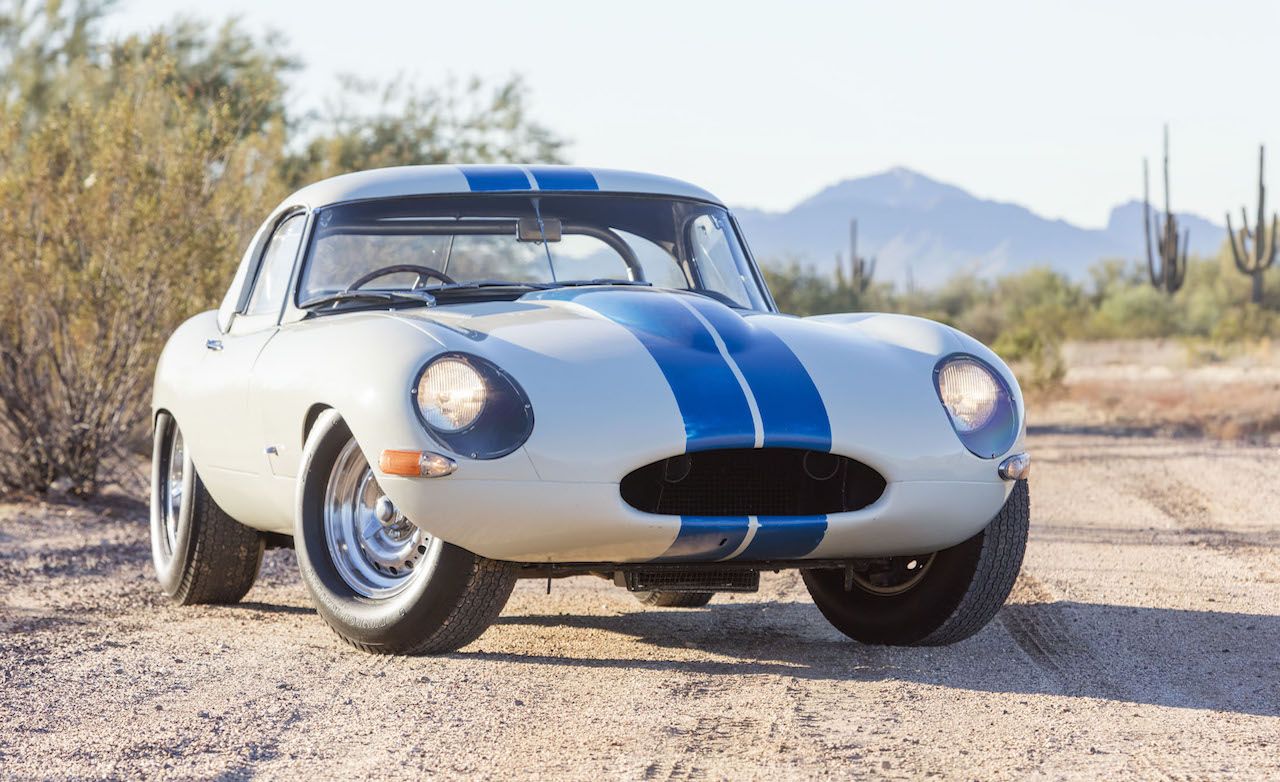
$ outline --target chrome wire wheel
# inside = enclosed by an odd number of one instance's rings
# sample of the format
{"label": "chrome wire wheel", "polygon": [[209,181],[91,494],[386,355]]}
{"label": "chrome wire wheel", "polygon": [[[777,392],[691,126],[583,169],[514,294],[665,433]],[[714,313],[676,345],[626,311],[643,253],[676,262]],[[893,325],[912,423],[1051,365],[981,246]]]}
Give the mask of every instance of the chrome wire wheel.
{"label": "chrome wire wheel", "polygon": [[432,538],[405,518],[391,503],[382,491],[355,440],[351,438],[340,452],[330,473],[323,507],[324,533],[330,557],[342,580],[358,594],[370,599],[386,599],[402,592],[417,578],[422,578],[427,567],[416,567],[431,546]]}
{"label": "chrome wire wheel", "polygon": [[161,507],[166,553],[171,557],[176,549],[182,506],[186,466],[185,461],[185,443],[177,425],[174,421],[170,426],[170,431],[165,468],[161,486]]}
{"label": "chrome wire wheel", "polygon": [[861,589],[869,593],[886,596],[901,594],[910,590],[922,581],[934,560],[935,554],[892,557],[884,559],[866,561],[867,567],[861,569],[855,566],[852,571],[852,581]]}

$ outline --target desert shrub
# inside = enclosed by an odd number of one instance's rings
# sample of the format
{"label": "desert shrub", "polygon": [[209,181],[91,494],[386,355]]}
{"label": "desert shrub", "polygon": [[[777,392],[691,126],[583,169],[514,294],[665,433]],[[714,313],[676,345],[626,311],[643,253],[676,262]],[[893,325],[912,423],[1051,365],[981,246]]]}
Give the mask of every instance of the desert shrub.
{"label": "desert shrub", "polygon": [[1079,283],[1047,268],[1035,268],[991,281],[961,273],[937,287],[900,292],[883,283],[863,297],[842,295],[838,279],[818,273],[794,260],[784,265],[773,264],[766,274],[782,311],[804,314],[875,309],[908,313],[948,323],[990,345],[998,344],[1016,353],[1029,351],[1040,356],[1048,378],[1053,376],[1055,346],[1068,339],[1120,339],[1181,337],[1213,340],[1221,344],[1280,336],[1280,267],[1267,271],[1264,303],[1260,306],[1249,304],[1250,278],[1237,272],[1225,250],[1216,258],[1191,258],[1184,286],[1173,297],[1151,287],[1144,265],[1107,259],[1090,268],[1090,283]]}
{"label": "desert shrub", "polygon": [[1097,338],[1130,338],[1159,337],[1177,333],[1184,321],[1179,318],[1178,309],[1172,298],[1148,285],[1133,285],[1113,287],[1098,304],[1097,308],[1088,318],[1088,335]]}
{"label": "desert shrub", "polygon": [[991,346],[1002,358],[1018,367],[1018,376],[1022,385],[1041,391],[1048,391],[1060,385],[1066,374],[1066,366],[1061,354],[1061,338],[1025,323],[1003,331]]}
{"label": "desert shrub", "polygon": [[250,233],[280,194],[271,176],[280,142],[262,133],[243,138],[229,104],[209,99],[198,112],[174,83],[171,65],[162,59],[147,58],[112,71],[110,90],[84,90],[81,97],[46,111],[33,128],[25,127],[22,106],[0,108],[0,266],[7,276],[0,294],[0,438],[7,452],[0,462],[0,489],[38,492],[61,482],[74,494],[90,495],[99,487],[103,459],[145,428],[154,361],[166,335],[180,321],[216,301]]}
{"label": "desert shrub", "polygon": [[1258,305],[1246,302],[1228,310],[1216,321],[1209,335],[1213,341],[1223,344],[1260,341],[1280,334],[1280,313],[1268,310]]}
{"label": "desert shrub", "polygon": [[785,313],[803,316],[843,312],[873,311],[887,308],[884,304],[884,289],[874,285],[865,291],[861,291],[837,277],[823,274],[793,258],[767,262],[762,269],[771,292],[780,310]]}

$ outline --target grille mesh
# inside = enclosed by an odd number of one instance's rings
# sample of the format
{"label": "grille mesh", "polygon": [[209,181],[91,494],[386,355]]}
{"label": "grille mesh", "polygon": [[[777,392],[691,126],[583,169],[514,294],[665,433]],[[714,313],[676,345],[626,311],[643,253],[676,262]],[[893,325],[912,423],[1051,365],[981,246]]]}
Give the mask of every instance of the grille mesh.
{"label": "grille mesh", "polygon": [[624,574],[628,591],[707,592],[757,592],[759,585],[759,571],[751,570],[702,566],[698,567],[676,567],[629,570]]}
{"label": "grille mesh", "polygon": [[876,501],[885,490],[885,480],[875,470],[855,460],[822,452],[779,448],[713,450],[677,456],[641,467],[626,476],[619,486],[623,499],[642,512],[670,515],[737,516],[759,515],[778,516],[820,515],[861,509]]}

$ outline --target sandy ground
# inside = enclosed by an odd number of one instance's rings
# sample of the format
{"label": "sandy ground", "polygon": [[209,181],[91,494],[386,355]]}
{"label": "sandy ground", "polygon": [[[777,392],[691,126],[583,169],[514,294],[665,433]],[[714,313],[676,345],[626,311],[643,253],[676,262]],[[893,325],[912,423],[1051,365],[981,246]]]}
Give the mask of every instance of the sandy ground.
{"label": "sandy ground", "polygon": [[442,658],[387,658],[364,655],[338,643],[309,607],[289,551],[270,552],[261,581],[240,606],[181,609],[165,604],[153,582],[141,505],[0,505],[0,778],[309,777],[676,778],[1278,778],[1280,762],[1280,450],[1200,441],[1047,434],[1034,436],[1033,531],[1023,576],[1010,605],[981,634],[952,648],[878,649],[848,642],[826,625],[793,573],[766,577],[760,595],[718,598],[705,610],[645,609],[622,590],[592,578],[559,581],[548,597],[544,583],[522,582],[498,625],[465,651]]}
{"label": "sandy ground", "polygon": [[1064,383],[1052,389],[1028,389],[1029,423],[1034,427],[1076,432],[1104,431],[1161,436],[1188,436],[1280,446],[1280,344],[1264,341],[1225,347],[1180,340],[1126,340],[1120,341],[1067,343],[1062,350],[1067,369]]}

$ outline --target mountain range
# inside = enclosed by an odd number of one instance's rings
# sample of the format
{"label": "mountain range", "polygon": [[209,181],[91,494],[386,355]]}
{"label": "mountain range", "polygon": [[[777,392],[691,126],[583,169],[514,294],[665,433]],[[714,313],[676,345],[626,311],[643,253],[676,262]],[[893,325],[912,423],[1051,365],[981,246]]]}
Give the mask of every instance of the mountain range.
{"label": "mountain range", "polygon": [[[1145,259],[1142,230],[1142,202],[1133,201],[1113,207],[1105,229],[1084,228],[1064,221],[1042,217],[1024,206],[979,198],[959,187],[935,180],[907,168],[894,168],[882,173],[842,181],[826,188],[784,213],[737,207],[734,211],[755,254],[765,264],[780,264],[795,260],[823,272],[834,271],[837,252],[848,262],[850,219],[858,219],[859,255],[877,257],[876,279],[901,285],[909,281],[924,287],[935,286],[960,273],[991,277],[1046,264],[1076,280],[1087,279],[1089,266],[1106,258]],[[1225,228],[1200,216],[1179,213],[1180,224],[1189,229],[1191,254],[1216,255],[1226,237]]]}

